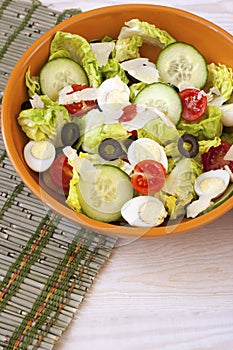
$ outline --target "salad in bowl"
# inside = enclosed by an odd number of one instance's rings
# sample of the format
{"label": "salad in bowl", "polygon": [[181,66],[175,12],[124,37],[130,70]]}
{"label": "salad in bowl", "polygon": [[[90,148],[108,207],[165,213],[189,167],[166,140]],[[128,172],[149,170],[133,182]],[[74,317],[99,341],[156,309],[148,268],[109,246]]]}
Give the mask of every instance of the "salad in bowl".
{"label": "salad in bowl", "polygon": [[52,28],[27,49],[13,69],[6,86],[2,102],[1,129],[8,157],[22,180],[35,196],[56,213],[87,229],[109,235],[142,237],[152,237],[189,231],[200,227],[223,215],[233,207],[232,186],[232,44],[232,35],[205,19],[179,9],[147,4],[128,4],[101,8],[81,13],[68,19]]}
{"label": "salad in bowl", "polygon": [[[25,162],[33,171],[39,174],[40,185],[56,195],[65,196],[65,203],[69,208],[94,220],[119,226],[150,227],[172,224],[184,218],[192,219],[211,211],[233,195],[233,84],[232,67],[221,63],[208,62],[200,50],[188,42],[176,40],[171,33],[158,27],[153,23],[132,18],[124,22],[116,38],[107,35],[89,40],[81,35],[60,30],[55,33],[51,42],[48,60],[36,75],[32,75],[29,65],[25,76],[28,98],[22,105],[17,121],[28,140],[23,151]],[[155,47],[158,53],[154,60],[141,53],[141,47],[145,44]]]}

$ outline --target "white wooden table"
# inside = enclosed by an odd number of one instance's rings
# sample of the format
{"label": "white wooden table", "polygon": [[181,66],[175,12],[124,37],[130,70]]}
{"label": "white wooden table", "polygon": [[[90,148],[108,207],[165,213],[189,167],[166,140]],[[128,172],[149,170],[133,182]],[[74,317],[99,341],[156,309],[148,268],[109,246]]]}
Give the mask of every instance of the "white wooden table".
{"label": "white wooden table", "polygon": [[[119,241],[119,246],[115,249],[106,265],[99,274],[81,306],[76,318],[72,322],[69,328],[62,337],[60,342],[54,349],[59,350],[176,350],[233,350],[233,215],[232,211],[219,219],[201,229],[188,233],[151,240],[139,240],[132,242]],[[217,24],[233,34],[233,7],[232,0],[183,0],[155,1],[151,0],[146,2],[180,8],[197,14]],[[125,0],[87,0],[71,1],[57,0],[53,2],[49,0],[42,0],[43,4],[48,5],[52,3],[51,7],[61,10],[72,7],[80,7],[83,11],[107,5],[125,3]],[[142,3],[146,1],[132,1],[126,3]]]}

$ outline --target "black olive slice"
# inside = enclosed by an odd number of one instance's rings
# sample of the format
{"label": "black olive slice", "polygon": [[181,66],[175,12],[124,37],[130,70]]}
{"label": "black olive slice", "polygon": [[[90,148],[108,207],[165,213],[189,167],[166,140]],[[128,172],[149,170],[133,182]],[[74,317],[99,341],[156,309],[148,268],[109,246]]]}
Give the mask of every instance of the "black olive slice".
{"label": "black olive slice", "polygon": [[126,138],[128,139],[123,140],[122,144],[122,148],[127,152],[129,147],[134,141],[134,139],[130,138]]}
{"label": "black olive slice", "polygon": [[75,144],[78,140],[80,136],[80,132],[79,128],[77,124],[73,122],[71,122],[64,124],[64,125],[61,132],[61,140],[64,146],[71,146]]}
{"label": "black olive slice", "polygon": [[[193,158],[198,154],[199,150],[199,145],[197,140],[196,137],[191,134],[185,134],[181,136],[178,141],[178,149],[181,155],[182,155],[187,158]],[[185,147],[185,142],[187,145],[187,142],[189,147]]]}
{"label": "black olive slice", "polygon": [[124,152],[122,148],[120,143],[116,140],[111,138],[105,138],[100,144],[98,148],[98,151],[101,157],[106,160],[114,160],[122,156]]}
{"label": "black olive slice", "polygon": [[179,88],[175,85],[171,83],[168,83],[168,85],[174,89],[178,94],[179,92]]}
{"label": "black olive slice", "polygon": [[21,105],[21,111],[25,110],[33,108],[32,107],[32,106],[29,100],[24,101]]}

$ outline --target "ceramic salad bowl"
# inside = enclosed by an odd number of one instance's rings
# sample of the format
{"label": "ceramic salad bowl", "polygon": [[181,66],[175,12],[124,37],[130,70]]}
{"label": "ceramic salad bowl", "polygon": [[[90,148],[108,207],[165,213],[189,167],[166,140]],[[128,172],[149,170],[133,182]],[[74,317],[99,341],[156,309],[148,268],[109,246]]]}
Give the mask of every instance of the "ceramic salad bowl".
{"label": "ceramic salad bowl", "polygon": [[[156,63],[151,65],[151,73],[148,74],[148,70],[143,73],[148,78],[156,72],[154,67],[158,68],[159,74],[155,80],[143,82],[144,93],[138,86],[143,79],[137,76],[134,80],[132,79],[134,68],[128,71],[121,65],[123,79],[120,73],[111,76],[110,71],[106,67],[107,61],[101,65],[90,60],[86,64],[84,77],[82,81],[77,81],[77,84],[84,84],[88,83],[92,88],[93,98],[88,98],[95,100],[99,98],[97,107],[90,108],[91,112],[88,117],[78,116],[69,118],[70,109],[66,115],[69,123],[74,121],[74,118],[84,119],[87,126],[87,119],[91,121],[91,115],[95,114],[95,123],[99,116],[103,117],[104,106],[101,108],[99,86],[106,80],[112,78],[113,84],[122,84],[124,91],[128,93],[126,97],[126,103],[121,110],[122,114],[113,122],[109,122],[109,130],[114,122],[118,123],[124,112],[128,110],[132,113],[132,104],[144,107],[143,118],[152,105],[143,105],[148,96],[148,85],[150,85],[150,90],[149,94],[157,95],[157,90],[151,90],[151,83],[155,89],[154,82],[161,87],[169,85],[169,89],[176,99],[180,97],[179,111],[172,111],[172,116],[178,113],[177,119],[171,121],[165,110],[160,110],[159,105],[152,106],[151,110],[156,116],[157,120],[165,122],[163,131],[173,127],[171,124],[175,124],[174,128],[178,133],[176,145],[180,136],[192,134],[192,129],[197,120],[181,120],[180,116],[184,107],[180,94],[181,90],[192,88],[202,91],[201,96],[207,100],[221,98],[223,93],[220,86],[217,86],[217,93],[213,82],[216,82],[215,75],[216,71],[221,70],[219,64],[224,66],[226,70],[225,82],[228,78],[227,93],[224,90],[225,98],[220,104],[221,106],[211,108],[212,114],[217,115],[221,114],[223,104],[231,102],[232,86],[232,78],[228,77],[232,74],[233,60],[232,50],[233,44],[233,39],[231,35],[222,29],[206,20],[190,13],[177,9],[161,6],[141,4],[135,5],[123,5],[111,6],[94,10],[79,14],[67,20],[51,29],[31,46],[24,54],[15,67],[8,81],[4,94],[2,108],[2,130],[6,148],[10,159],[17,172],[24,182],[35,195],[49,207],[59,214],[69,219],[78,225],[101,233],[126,237],[130,236],[141,237],[151,237],[186,232],[207,224],[230,210],[233,206],[232,172],[231,172],[233,161],[231,153],[220,168],[227,174],[227,189],[214,199],[209,196],[202,196],[194,186],[194,181],[202,172],[206,173],[212,169],[209,164],[207,159],[207,168],[203,172],[203,159],[207,157],[207,153],[211,146],[218,147],[221,143],[221,138],[232,140],[232,130],[233,124],[222,125],[221,117],[218,121],[215,117],[211,120],[212,125],[214,129],[213,135],[202,134],[194,132],[200,152],[201,147],[206,147],[198,159],[200,163],[197,167],[200,170],[195,170],[195,179],[191,178],[179,180],[188,182],[185,185],[186,189],[192,182],[192,189],[182,196],[182,201],[179,196],[179,189],[175,183],[171,180],[173,188],[168,190],[168,184],[167,179],[177,161],[183,160],[184,167],[189,167],[191,163],[196,161],[197,155],[191,156],[188,148],[183,147],[184,151],[188,151],[188,155],[182,154],[172,154],[171,149],[169,155],[169,147],[170,141],[160,139],[160,134],[153,135],[149,137],[151,131],[150,127],[146,129],[143,125],[135,131],[132,126],[124,131],[127,134],[126,139],[131,140],[131,144],[137,139],[143,138],[147,140],[152,138],[157,146],[157,151],[162,148],[165,153],[165,166],[163,163],[163,168],[165,175],[163,186],[150,192],[143,192],[132,184],[133,174],[136,174],[135,166],[135,162],[129,161],[130,157],[127,153],[129,148],[126,149],[126,156],[119,158],[122,165],[120,171],[126,173],[126,177],[120,183],[121,189],[113,188],[117,193],[121,190],[123,197],[121,206],[125,208],[126,204],[132,198],[140,201],[148,196],[156,199],[155,203],[151,201],[150,205],[146,206],[146,211],[143,213],[145,203],[141,203],[139,209],[135,205],[130,209],[125,211],[120,209],[120,217],[117,213],[119,209],[109,209],[109,212],[100,215],[100,210],[101,203],[97,201],[101,193],[94,193],[93,203],[87,203],[85,196],[92,196],[90,186],[95,186],[95,176],[105,180],[104,196],[109,190],[107,183],[109,176],[111,179],[113,187],[118,178],[118,174],[109,175],[103,165],[109,163],[106,159],[102,163],[100,162],[98,157],[103,155],[98,155],[96,163],[100,163],[101,170],[96,166],[87,167],[82,174],[77,167],[75,188],[79,188],[76,193],[69,194],[69,188],[61,191],[54,183],[55,179],[51,188],[42,173],[35,171],[30,168],[25,157],[25,145],[29,143],[29,139],[35,140],[38,135],[33,138],[35,127],[33,132],[24,133],[30,123],[25,116],[27,112],[21,113],[23,103],[29,100],[28,89],[28,85],[26,88],[26,75],[30,76],[29,80],[39,76],[40,77],[39,84],[44,85],[41,89],[36,96],[45,95],[51,99],[54,104],[58,99],[58,90],[52,91],[53,87],[51,82],[54,78],[47,79],[51,71],[44,71],[43,78],[41,73],[49,58],[53,55],[52,59],[64,59],[64,53],[61,58],[57,52],[64,49],[61,47],[65,39],[61,39],[59,43],[54,44],[53,50],[57,44],[56,53],[51,51],[51,44],[58,33],[63,33],[65,38],[76,34],[80,37],[84,38],[88,42],[96,43],[105,37],[105,41],[114,43],[116,45],[116,41],[119,37],[122,27],[127,27],[126,34],[122,34],[121,39],[125,38],[131,42],[130,49],[134,39],[140,41],[136,50],[136,54],[147,59],[147,63],[142,64],[144,70],[148,62]],[[177,74],[175,63],[171,60],[171,56],[177,52],[187,48],[188,43],[188,51],[187,55],[189,55],[189,49],[194,49],[203,60],[199,67],[199,71],[195,73],[197,77],[204,81],[198,81],[196,86],[192,86],[192,81],[188,81],[182,86],[183,80],[179,86],[178,81],[173,77]],[[84,142],[78,150],[82,156],[79,156],[79,160],[85,158],[89,163],[95,153],[90,145],[90,138],[95,139],[96,135],[94,134],[88,139],[84,137]],[[71,146],[64,142],[59,145],[59,151],[67,156],[67,151],[71,158],[69,160],[72,164]],[[201,199],[201,205],[207,201],[202,211],[198,212],[194,205],[190,208],[188,204]],[[105,65],[105,76],[100,77],[101,81],[98,82],[93,70],[96,65],[99,73]],[[163,58],[161,54],[161,51],[171,47],[175,42],[180,44],[173,53],[169,54],[167,49]],[[135,86],[137,91],[134,90],[135,96],[129,101],[129,93],[131,86]],[[118,65],[124,61],[126,62],[137,57],[128,55],[124,58],[119,60]],[[204,189],[207,182],[212,181],[213,175],[207,177],[206,183],[202,182],[202,185],[195,184]],[[113,46],[107,59],[112,55],[116,55],[118,46]],[[101,142],[105,139],[113,138],[115,130],[108,134],[106,131],[106,138],[102,137]],[[202,112],[202,118],[206,119],[210,118],[210,108],[207,115],[207,108],[204,115]],[[142,160],[139,155],[140,151],[137,149],[134,154],[138,162]],[[140,217],[135,218],[135,222],[126,215],[134,217],[137,209]],[[168,77],[169,70],[166,66],[166,60],[170,60],[169,63],[172,71]],[[109,202],[106,198],[105,208],[111,206],[111,197]],[[115,159],[110,159],[111,166],[116,167]],[[183,210],[175,214],[181,202]],[[153,222],[153,215],[156,210],[160,211]],[[197,211],[195,215],[193,214],[187,215],[187,209],[189,207],[189,212]],[[75,60],[71,53],[65,59]],[[119,56],[124,51],[124,47],[117,51]],[[73,91],[65,90],[66,98]],[[186,198],[191,193],[191,199],[189,202],[185,202]],[[121,103],[124,99],[121,95],[120,99],[117,99],[117,103]],[[178,168],[177,176],[179,177],[183,170]],[[120,134],[119,138],[122,142],[122,131],[117,130]],[[56,68],[62,70],[64,61],[61,61],[61,66]],[[131,166],[130,170],[125,171],[127,165]],[[147,225],[140,225],[140,222],[147,222]],[[72,103],[70,102],[61,102],[62,105]],[[59,94],[62,89],[65,85],[60,86]],[[213,182],[213,187],[217,186],[217,182]],[[81,60],[81,65],[85,65],[84,60]],[[155,34],[152,33],[155,27],[160,30],[155,29]],[[116,81],[116,75],[117,75],[120,81]],[[96,175],[96,169],[101,172]],[[74,180],[74,174],[69,178]],[[41,109],[46,108],[43,103]],[[125,124],[119,124],[122,128]],[[40,131],[43,129],[44,125],[42,125]],[[113,100],[116,102],[116,95]],[[78,202],[77,207],[74,201]],[[200,206],[198,201],[196,206]],[[186,51],[184,51],[184,56],[186,55]],[[163,175],[157,175],[158,178]],[[228,135],[224,136],[227,131]],[[173,96],[169,97],[173,100]],[[86,135],[86,131],[82,131]],[[208,148],[205,144],[208,143]],[[67,147],[65,152],[64,147]],[[66,200],[69,196],[69,201]],[[211,76],[212,81],[209,80]],[[204,157],[201,156],[205,153]],[[205,160],[204,165],[206,166]]]}

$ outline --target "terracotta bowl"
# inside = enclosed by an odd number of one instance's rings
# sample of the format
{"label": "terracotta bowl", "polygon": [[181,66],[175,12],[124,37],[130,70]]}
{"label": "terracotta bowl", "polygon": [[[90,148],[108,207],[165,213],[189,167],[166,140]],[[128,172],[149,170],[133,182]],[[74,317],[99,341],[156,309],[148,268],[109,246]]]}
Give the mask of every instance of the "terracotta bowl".
{"label": "terracotta bowl", "polygon": [[[37,74],[48,58],[50,42],[58,30],[66,31],[79,34],[90,40],[95,38],[99,38],[107,34],[116,38],[125,21],[135,18],[153,23],[158,27],[166,30],[179,41],[185,41],[193,45],[202,52],[208,62],[223,63],[233,68],[233,37],[224,30],[204,19],[197,16],[181,10],[162,6],[140,4],[138,5],[120,5],[101,8],[76,15],[51,29],[39,39],[26,51],[13,70],[5,90],[2,107],[2,130],[6,148],[10,159],[17,172],[24,182],[35,195],[49,207],[59,214],[69,219],[78,225],[108,235],[151,237],[186,232],[204,225],[221,216],[233,207],[233,196],[213,211],[194,219],[185,219],[171,226],[166,225],[149,229],[120,226],[98,222],[83,215],[76,213],[66,206],[64,199],[56,197],[47,190],[41,187],[38,175],[29,169],[25,163],[23,156],[23,148],[27,140],[16,120],[19,113],[21,104],[27,97],[24,78],[25,73],[30,65],[32,75]],[[144,46],[143,55],[155,60],[157,53],[154,47]]]}

